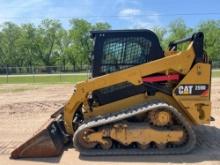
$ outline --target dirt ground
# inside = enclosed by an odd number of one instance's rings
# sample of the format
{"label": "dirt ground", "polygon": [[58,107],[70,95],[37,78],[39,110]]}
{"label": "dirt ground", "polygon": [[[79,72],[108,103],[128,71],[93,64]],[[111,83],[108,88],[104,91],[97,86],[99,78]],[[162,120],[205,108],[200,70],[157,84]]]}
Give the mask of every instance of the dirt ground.
{"label": "dirt ground", "polygon": [[132,156],[128,157],[124,156],[104,157],[86,157],[80,156],[78,152],[71,148],[65,151],[61,157],[54,158],[34,159],[11,160],[9,157],[10,152],[17,146],[27,139],[47,120],[49,116],[67,101],[73,90],[73,85],[68,84],[52,85],[49,86],[45,85],[0,85],[0,165],[12,165],[16,164],[20,165],[49,164],[66,164],[64,165],[73,164],[77,165],[84,164],[158,164],[162,164],[166,163],[173,164],[178,164],[182,163],[187,164],[205,164],[220,165],[220,78],[214,78],[212,84],[212,115],[217,121],[212,122],[210,126],[201,126],[196,128],[197,136],[199,136],[197,147],[192,153],[187,155],[155,156]]}

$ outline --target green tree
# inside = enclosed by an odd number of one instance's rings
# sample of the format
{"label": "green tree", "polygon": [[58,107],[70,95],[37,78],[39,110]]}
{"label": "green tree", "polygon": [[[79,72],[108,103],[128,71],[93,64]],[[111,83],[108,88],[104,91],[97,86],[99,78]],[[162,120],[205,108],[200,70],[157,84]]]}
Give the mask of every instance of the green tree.
{"label": "green tree", "polygon": [[104,22],[99,22],[95,24],[94,24],[92,28],[94,30],[106,30],[111,29],[111,25],[105,22],[103,23]]}
{"label": "green tree", "polygon": [[90,38],[90,31],[93,30],[106,30],[111,28],[111,26],[107,23],[97,23],[93,25],[87,21],[83,19],[72,19],[71,21],[70,19],[70,23],[71,29],[70,27],[69,33],[71,40],[72,43],[70,47],[67,51],[68,53],[68,57],[70,61],[70,62],[74,67],[74,69],[77,65],[82,67],[83,64],[88,64],[89,60],[89,56],[92,49],[92,41]]}
{"label": "green tree", "polygon": [[167,30],[165,28],[161,27],[156,26],[158,27],[153,27],[153,30],[155,34],[156,34],[159,40],[160,44],[164,50],[165,48],[166,50],[167,46],[166,44],[167,44],[165,41],[165,36],[167,32]]}
{"label": "green tree", "polygon": [[36,44],[37,44],[36,40],[37,36],[37,30],[34,26],[33,24],[23,24],[25,25],[21,25],[21,36],[18,43],[19,48],[19,52],[24,56],[24,66],[27,66],[32,67],[34,65],[38,65],[39,63],[39,58],[37,58],[37,48]]}
{"label": "green tree", "polygon": [[40,58],[44,65],[47,66],[51,66],[55,64],[56,60],[56,53],[54,53],[54,49],[58,40],[60,39],[59,34],[62,29],[62,27],[59,21],[55,20],[47,19],[45,21],[44,19],[37,29],[36,45],[38,58]]}
{"label": "green tree", "polygon": [[[182,39],[189,36],[189,34],[190,36],[193,30],[191,28],[187,27],[183,19],[177,19],[173,21],[169,24],[168,29],[168,36],[164,42],[168,45],[171,41],[173,41],[177,40]],[[187,44],[182,44],[178,46],[178,49],[181,50],[186,48]]]}
{"label": "green tree", "polygon": [[57,57],[58,57],[56,62],[57,64],[62,66],[64,68],[60,68],[65,71],[66,65],[71,62],[68,62],[68,58],[70,51],[70,49],[69,51],[72,42],[71,41],[71,37],[70,39],[69,32],[67,30],[63,29],[62,29],[59,34],[58,33],[59,38],[56,43],[55,50],[56,55],[57,53]]}
{"label": "green tree", "polygon": [[91,28],[92,30],[92,25],[88,21],[81,19],[72,19],[70,22],[71,27],[70,32],[70,36],[73,43],[72,46],[72,50],[75,57],[77,57],[78,61],[77,62],[81,64],[79,65],[88,64],[88,56],[91,50],[90,33]]}
{"label": "green tree", "polygon": [[199,24],[197,28],[197,31],[201,31],[203,32],[205,36],[204,45],[206,50],[208,54],[213,60],[217,59],[220,60],[220,27],[220,20],[217,21],[213,20],[207,20],[209,21],[205,21]]}
{"label": "green tree", "polygon": [[0,59],[2,64],[0,65],[15,66],[22,66],[24,61],[24,60],[19,51],[18,50],[18,43],[19,39],[21,36],[21,28],[15,24],[10,22],[6,22],[2,25],[2,29],[0,35],[0,53],[1,57]]}

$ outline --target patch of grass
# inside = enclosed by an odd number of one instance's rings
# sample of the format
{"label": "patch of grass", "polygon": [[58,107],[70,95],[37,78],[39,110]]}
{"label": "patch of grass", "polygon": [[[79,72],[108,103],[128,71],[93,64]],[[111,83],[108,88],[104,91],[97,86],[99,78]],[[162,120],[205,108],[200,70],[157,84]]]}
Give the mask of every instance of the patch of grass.
{"label": "patch of grass", "polygon": [[212,73],[212,77],[220,77],[220,70],[213,70]]}
{"label": "patch of grass", "polygon": [[77,82],[82,81],[86,79],[87,79],[87,75],[60,75],[62,76],[56,75],[51,75],[47,76],[43,75],[45,76],[13,76],[14,77],[9,76],[8,78],[6,77],[0,77],[0,84],[12,84],[29,83],[42,83],[49,84],[66,83],[70,83],[75,84]]}

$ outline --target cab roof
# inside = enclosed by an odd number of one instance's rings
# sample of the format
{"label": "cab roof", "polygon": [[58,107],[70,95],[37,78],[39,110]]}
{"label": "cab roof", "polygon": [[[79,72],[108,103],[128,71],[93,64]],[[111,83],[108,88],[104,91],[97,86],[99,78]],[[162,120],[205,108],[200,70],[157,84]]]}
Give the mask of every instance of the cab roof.
{"label": "cab roof", "polygon": [[157,38],[156,34],[150,30],[146,29],[125,29],[123,30],[99,30],[91,31],[90,34],[91,32],[91,37],[93,38],[99,36],[112,35],[116,36],[114,35],[119,35],[127,33],[127,35],[134,35],[153,36],[156,38]]}

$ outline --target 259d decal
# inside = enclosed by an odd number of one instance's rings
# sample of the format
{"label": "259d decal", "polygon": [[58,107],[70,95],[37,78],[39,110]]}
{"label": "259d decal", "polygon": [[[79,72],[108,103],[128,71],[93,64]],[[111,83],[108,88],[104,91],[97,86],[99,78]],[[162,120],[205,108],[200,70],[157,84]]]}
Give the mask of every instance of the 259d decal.
{"label": "259d decal", "polygon": [[208,84],[183,84],[179,86],[178,86],[175,91],[175,94],[178,95],[199,95],[208,96],[208,86],[209,88]]}

